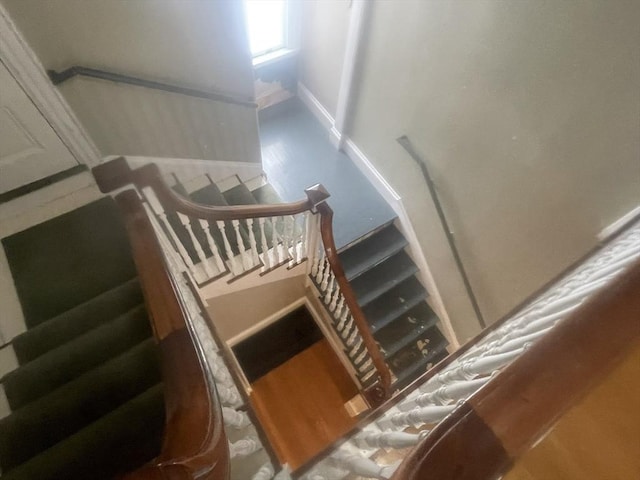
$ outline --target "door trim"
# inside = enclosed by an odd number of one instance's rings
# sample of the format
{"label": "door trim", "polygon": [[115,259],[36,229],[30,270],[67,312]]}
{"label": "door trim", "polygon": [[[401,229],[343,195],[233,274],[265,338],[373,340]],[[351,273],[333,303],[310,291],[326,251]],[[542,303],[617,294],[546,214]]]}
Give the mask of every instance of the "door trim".
{"label": "door trim", "polygon": [[0,55],[1,61],[50,125],[79,164],[85,164],[91,167],[101,163],[101,156],[98,149],[84,129],[67,103],[59,92],[52,84],[38,58],[19,32],[6,9],[0,3]]}

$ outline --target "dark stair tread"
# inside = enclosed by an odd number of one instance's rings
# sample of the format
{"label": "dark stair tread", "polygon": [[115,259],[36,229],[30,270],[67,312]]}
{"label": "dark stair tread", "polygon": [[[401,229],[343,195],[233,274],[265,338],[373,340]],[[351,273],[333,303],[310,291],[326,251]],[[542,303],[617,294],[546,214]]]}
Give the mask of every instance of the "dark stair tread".
{"label": "dark stair tread", "polygon": [[392,224],[340,253],[340,257],[346,276],[350,281],[379,264],[386,259],[403,249],[408,243],[404,236],[399,232],[395,226]]}
{"label": "dark stair tread", "polygon": [[416,305],[425,298],[426,293],[425,289],[415,276],[412,276],[405,280],[365,306],[363,311],[371,327],[372,332],[376,332],[387,325],[408,310]]}
{"label": "dark stair tread", "polygon": [[359,306],[364,306],[391,289],[417,272],[417,267],[405,252],[401,251],[365,273],[353,280],[351,284],[358,300]]}
{"label": "dark stair tread", "polygon": [[213,183],[193,192],[188,196],[195,202],[200,203],[205,205],[222,206],[227,206],[229,205],[224,196],[220,191],[216,185]]}
{"label": "dark stair tread", "polygon": [[2,480],[62,480],[95,480],[110,479],[139,467],[157,456],[160,452],[165,421],[163,388],[162,384],[157,384],[101,418],[11,470],[3,470]]}
{"label": "dark stair tread", "polygon": [[118,407],[151,386],[160,381],[159,361],[156,346],[153,339],[148,339],[135,347],[17,410],[0,421],[0,466],[3,471],[16,466],[43,451]]}
{"label": "dark stair tread", "polygon": [[142,302],[142,294],[137,277],[99,295],[88,301],[41,324],[14,338],[12,344],[20,364],[24,364],[80,335],[129,310]]}
{"label": "dark stair tread", "polygon": [[424,357],[418,362],[396,375],[396,380],[393,384],[393,389],[403,389],[418,378],[429,369],[448,356],[448,352],[445,345],[433,352],[433,355]]}
{"label": "dark stair tread", "polygon": [[131,310],[85,333],[23,365],[5,376],[2,381],[9,404],[14,411],[26,404],[42,396],[134,346],[151,335],[151,327],[144,306],[140,305]]}
{"label": "dark stair tread", "polygon": [[251,191],[251,193],[258,203],[259,204],[276,204],[283,203],[283,201],[271,184],[268,183]]}
{"label": "dark stair tread", "polygon": [[399,350],[395,355],[388,359],[388,365],[398,379],[406,379],[410,372],[416,371],[419,366],[425,365],[439,353],[447,348],[448,342],[436,325],[421,335],[420,339],[427,344],[419,348],[416,341],[415,341]]}
{"label": "dark stair tread", "polygon": [[403,347],[415,341],[438,322],[437,316],[425,302],[421,302],[375,334],[375,338],[384,351],[385,358],[391,357]]}

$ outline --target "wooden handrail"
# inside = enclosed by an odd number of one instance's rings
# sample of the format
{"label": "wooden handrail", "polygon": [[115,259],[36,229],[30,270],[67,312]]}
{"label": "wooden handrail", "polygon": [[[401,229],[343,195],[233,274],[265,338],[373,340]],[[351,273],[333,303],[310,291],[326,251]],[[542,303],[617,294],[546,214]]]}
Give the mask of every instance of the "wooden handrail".
{"label": "wooden handrail", "polygon": [[317,184],[305,190],[308,198],[296,202],[267,205],[213,206],[207,206],[195,203],[178,194],[166,184],[157,165],[151,163],[136,169],[131,169],[127,163],[125,157],[121,157],[96,167],[92,171],[100,189],[105,194],[130,184],[140,188],[151,187],[165,209],[210,221],[261,218],[276,216],[293,215],[314,209],[317,204],[327,199],[329,195],[322,185]]}
{"label": "wooden handrail", "polygon": [[123,156],[92,169],[101,192],[107,193],[131,184],[141,190],[146,187],[150,187],[165,210],[179,212],[188,216],[210,221],[220,221],[292,215],[310,211],[321,215],[320,227],[322,239],[327,260],[336,278],[338,285],[352,316],[359,333],[376,369],[379,380],[363,392],[373,407],[378,406],[391,396],[391,373],[375,340],[365,316],[360,307],[337,254],[332,225],[333,211],[325,201],[330,195],[322,185],[318,184],[305,190],[307,199],[285,204],[238,206],[220,207],[197,204],[181,196],[166,184],[157,165],[148,164],[136,169],[131,169]]}
{"label": "wooden handrail", "polygon": [[54,85],[58,85],[75,76],[82,76],[131,85],[193,97],[251,108],[257,108],[257,104],[250,97],[242,97],[230,93],[217,91],[205,91],[152,80],[139,78],[128,75],[80,66],[73,66],[61,72],[57,72],[53,70],[47,70],[48,75]]}
{"label": "wooden handrail", "polygon": [[209,376],[203,354],[194,338],[193,328],[185,307],[180,300],[179,289],[167,268],[162,251],[140,199],[134,190],[128,190],[116,196],[116,201],[122,211],[147,309],[160,350],[164,387],[166,420],[163,444],[160,455],[142,468],[124,477],[133,480],[160,478],[226,480],[229,474],[229,457],[228,446],[222,423],[222,413],[213,382]]}
{"label": "wooden handrail", "polygon": [[498,477],[509,469],[514,461],[539,441],[556,421],[612,370],[615,366],[640,340],[640,262],[637,262],[612,286],[582,306],[492,379],[436,427],[406,458],[393,477],[398,480],[416,480],[431,477],[446,480],[488,480]]}
{"label": "wooden handrail", "polygon": [[333,232],[333,211],[325,201],[316,205],[316,209],[321,216],[320,230],[326,256],[347,305],[350,311],[357,329],[371,358],[377,371],[378,381],[364,392],[372,406],[378,406],[391,396],[391,374],[378,345],[374,338],[368,323],[349,281],[346,276],[340,259],[337,253]]}

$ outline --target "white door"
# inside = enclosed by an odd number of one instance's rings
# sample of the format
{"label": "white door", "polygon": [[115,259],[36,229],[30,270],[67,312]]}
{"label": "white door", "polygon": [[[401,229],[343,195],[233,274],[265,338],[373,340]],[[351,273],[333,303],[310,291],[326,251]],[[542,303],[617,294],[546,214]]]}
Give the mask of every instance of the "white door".
{"label": "white door", "polygon": [[40,113],[3,64],[0,61],[0,194],[78,165],[78,163],[46,120]]}

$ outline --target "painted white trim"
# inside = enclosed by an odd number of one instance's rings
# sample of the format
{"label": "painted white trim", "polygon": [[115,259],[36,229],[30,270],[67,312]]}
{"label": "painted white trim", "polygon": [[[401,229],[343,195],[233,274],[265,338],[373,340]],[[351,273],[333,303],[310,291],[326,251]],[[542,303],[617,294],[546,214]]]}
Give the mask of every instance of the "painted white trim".
{"label": "painted white trim", "polygon": [[318,100],[302,83],[298,82],[297,88],[299,97],[305,105],[327,130],[331,130],[334,125],[334,120],[332,116]]}
{"label": "painted white trim", "polygon": [[338,139],[338,148],[341,149],[345,140],[345,128],[348,122],[353,106],[353,91],[355,84],[355,72],[358,58],[362,50],[362,40],[367,16],[370,9],[371,2],[367,0],[353,0],[351,6],[351,10],[345,48],[345,52],[338,94],[334,126]]}
{"label": "painted white trim", "polygon": [[99,151],[63,97],[52,84],[39,60],[19,32],[6,9],[0,3],[0,57],[2,62],[20,85],[39,111],[45,117],[59,137],[79,163],[94,166],[100,163],[100,156]]}
{"label": "painted white trim", "polygon": [[640,204],[599,232],[597,235],[598,242],[605,242],[612,236],[618,232],[635,218],[640,216]]}

